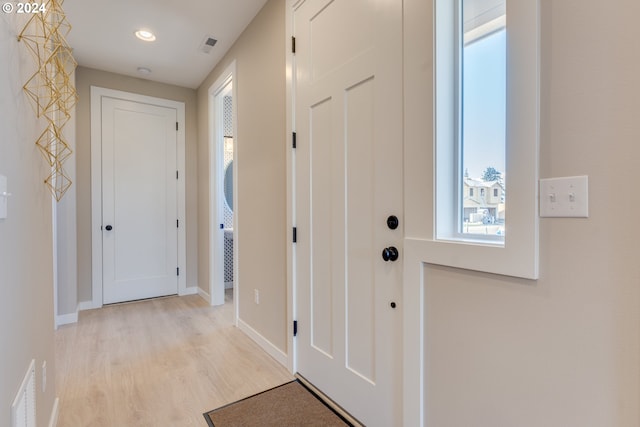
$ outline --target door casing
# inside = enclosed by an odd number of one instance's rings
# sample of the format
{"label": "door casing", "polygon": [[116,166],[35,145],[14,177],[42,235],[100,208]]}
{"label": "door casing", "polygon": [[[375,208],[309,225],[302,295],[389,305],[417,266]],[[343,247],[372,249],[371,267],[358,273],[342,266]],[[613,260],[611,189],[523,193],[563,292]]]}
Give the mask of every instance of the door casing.
{"label": "door casing", "polygon": [[[217,106],[218,96],[231,83],[233,140],[234,159],[233,164],[233,259],[234,295],[238,295],[240,280],[238,252],[238,192],[237,179],[239,162],[238,158],[237,103],[236,64],[234,60],[208,90],[209,107],[209,180],[209,294],[202,296],[209,301],[211,305],[220,305],[225,303],[225,286],[223,278],[224,261],[223,263],[224,252],[222,241],[222,231],[218,228],[222,210],[223,187],[219,179],[223,165],[220,157],[223,132],[220,125],[222,112]],[[239,307],[239,298],[234,298],[235,310],[234,321],[237,326]]]}

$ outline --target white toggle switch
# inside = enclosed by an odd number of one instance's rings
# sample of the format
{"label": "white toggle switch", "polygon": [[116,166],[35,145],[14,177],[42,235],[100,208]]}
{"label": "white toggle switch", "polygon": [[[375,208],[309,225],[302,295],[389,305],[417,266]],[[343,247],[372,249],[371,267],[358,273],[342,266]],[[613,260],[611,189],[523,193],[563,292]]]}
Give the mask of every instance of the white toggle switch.
{"label": "white toggle switch", "polygon": [[0,220],[7,218],[7,209],[8,199],[11,194],[7,192],[7,180],[6,176],[0,175]]}
{"label": "white toggle switch", "polygon": [[540,179],[540,217],[580,217],[584,218],[588,217],[588,176],[578,176],[574,177]]}

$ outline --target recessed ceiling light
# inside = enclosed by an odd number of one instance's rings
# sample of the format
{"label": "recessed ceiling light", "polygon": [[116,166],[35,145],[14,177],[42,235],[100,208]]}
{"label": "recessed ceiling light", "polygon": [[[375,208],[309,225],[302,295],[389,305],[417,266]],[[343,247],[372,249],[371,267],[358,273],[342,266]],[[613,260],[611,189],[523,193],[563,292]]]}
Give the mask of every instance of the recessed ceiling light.
{"label": "recessed ceiling light", "polygon": [[140,39],[141,40],[150,42],[156,40],[156,37],[151,31],[147,30],[141,29],[135,32],[136,37]]}
{"label": "recessed ceiling light", "polygon": [[137,70],[140,74],[144,75],[148,75],[152,73],[151,69],[150,69],[146,67],[138,67]]}

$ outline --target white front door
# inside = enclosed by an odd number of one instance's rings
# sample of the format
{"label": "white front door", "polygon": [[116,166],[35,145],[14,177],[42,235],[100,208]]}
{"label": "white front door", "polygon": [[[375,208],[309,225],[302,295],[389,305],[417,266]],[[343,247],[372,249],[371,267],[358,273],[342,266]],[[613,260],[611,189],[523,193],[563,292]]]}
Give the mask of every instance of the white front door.
{"label": "white front door", "polygon": [[[297,135],[295,158],[297,243],[296,248],[297,369],[299,373],[367,426],[401,426],[402,400],[401,396],[402,274],[403,205],[402,180],[402,1],[342,0],[305,0],[294,8],[295,64],[295,128]],[[401,224],[395,229],[387,224],[389,216],[396,216]],[[382,256],[394,258],[392,247],[397,250],[398,259],[385,261]]]}
{"label": "white front door", "polygon": [[177,156],[176,109],[119,99],[102,97],[102,163],[103,303],[107,304],[174,294],[178,293],[178,268]]}

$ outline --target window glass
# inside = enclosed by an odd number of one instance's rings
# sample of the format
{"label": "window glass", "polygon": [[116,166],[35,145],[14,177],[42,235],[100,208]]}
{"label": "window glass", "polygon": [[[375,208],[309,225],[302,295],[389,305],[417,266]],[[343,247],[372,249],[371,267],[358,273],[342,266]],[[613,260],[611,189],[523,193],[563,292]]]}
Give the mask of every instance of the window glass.
{"label": "window glass", "polygon": [[506,99],[506,10],[504,0],[461,0],[460,50],[459,59],[459,135],[461,171],[460,186],[462,197],[461,230],[463,234],[504,236],[506,210],[505,183]]}

